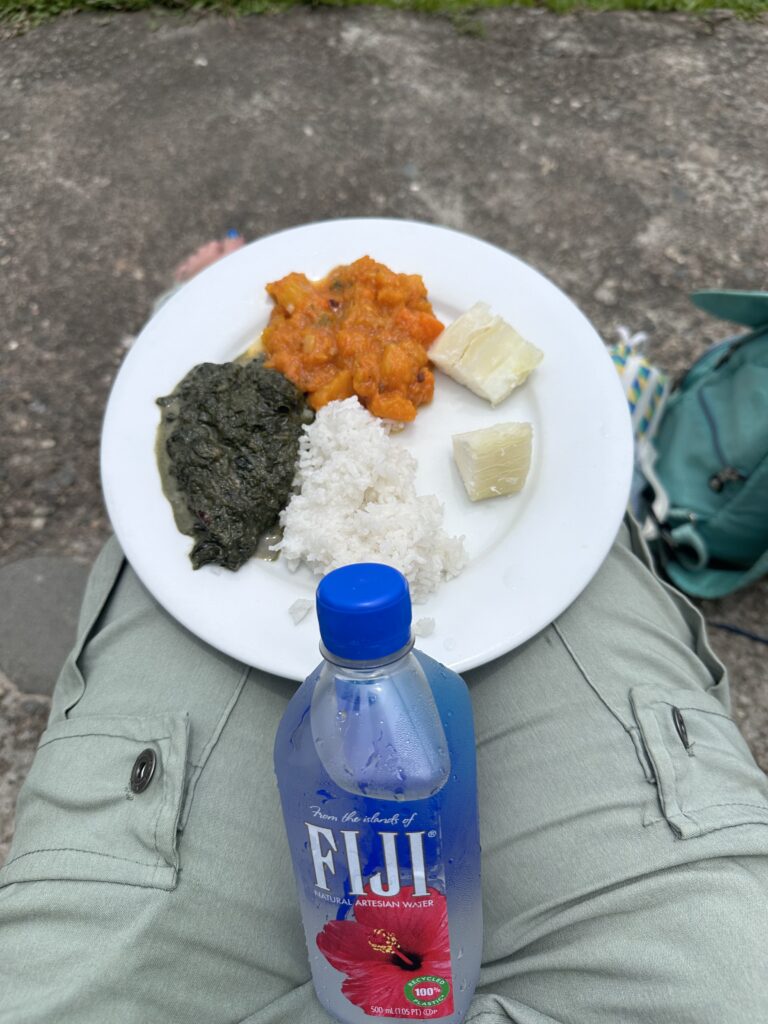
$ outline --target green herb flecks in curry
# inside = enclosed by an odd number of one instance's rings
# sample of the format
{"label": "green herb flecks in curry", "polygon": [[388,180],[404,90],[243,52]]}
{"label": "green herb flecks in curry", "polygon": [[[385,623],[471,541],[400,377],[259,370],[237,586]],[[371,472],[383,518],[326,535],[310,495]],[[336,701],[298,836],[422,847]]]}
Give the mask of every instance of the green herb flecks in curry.
{"label": "green herb flecks in curry", "polygon": [[158,459],[165,492],[172,504],[178,528],[196,541],[189,556],[195,569],[212,562],[235,571],[256,552],[261,535],[274,525],[290,497],[302,426],[311,418],[301,392],[282,373],[264,367],[261,357],[247,363],[201,364],[193,368],[170,395],[156,400],[163,411],[158,438]]}

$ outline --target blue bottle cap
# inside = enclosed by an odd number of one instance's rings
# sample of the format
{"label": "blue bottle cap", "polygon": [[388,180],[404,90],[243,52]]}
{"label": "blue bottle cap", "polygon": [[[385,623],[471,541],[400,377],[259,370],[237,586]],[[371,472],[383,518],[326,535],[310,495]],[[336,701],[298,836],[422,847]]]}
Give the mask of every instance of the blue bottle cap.
{"label": "blue bottle cap", "polygon": [[317,613],[322,643],[329,653],[345,660],[369,661],[385,657],[405,647],[410,642],[411,602],[407,579],[392,566],[376,563],[354,563],[330,572],[321,580],[316,593]]}

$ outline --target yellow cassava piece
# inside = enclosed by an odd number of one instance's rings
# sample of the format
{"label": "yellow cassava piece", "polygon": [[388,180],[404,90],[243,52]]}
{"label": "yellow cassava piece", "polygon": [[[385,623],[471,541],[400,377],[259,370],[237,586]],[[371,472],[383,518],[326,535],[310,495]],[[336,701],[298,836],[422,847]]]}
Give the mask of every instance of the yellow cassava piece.
{"label": "yellow cassava piece", "polygon": [[495,406],[525,381],[530,373],[543,360],[543,353],[525,339],[501,317],[493,314],[486,303],[477,303],[442,332],[429,348],[429,356],[432,362],[448,375]]}
{"label": "yellow cassava piece", "polygon": [[526,422],[507,422],[452,436],[454,458],[469,498],[473,501],[518,492],[524,486],[530,466],[532,445],[532,425]]}

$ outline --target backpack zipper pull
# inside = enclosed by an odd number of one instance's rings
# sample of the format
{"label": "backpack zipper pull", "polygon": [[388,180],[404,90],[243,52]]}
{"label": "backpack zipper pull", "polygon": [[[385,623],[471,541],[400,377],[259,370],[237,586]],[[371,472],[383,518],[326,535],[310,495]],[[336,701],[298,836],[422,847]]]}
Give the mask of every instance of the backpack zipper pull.
{"label": "backpack zipper pull", "polygon": [[734,481],[747,479],[746,475],[734,467],[730,466],[726,466],[719,472],[710,477],[709,481],[709,485],[712,490],[716,492],[722,491],[726,483]]}

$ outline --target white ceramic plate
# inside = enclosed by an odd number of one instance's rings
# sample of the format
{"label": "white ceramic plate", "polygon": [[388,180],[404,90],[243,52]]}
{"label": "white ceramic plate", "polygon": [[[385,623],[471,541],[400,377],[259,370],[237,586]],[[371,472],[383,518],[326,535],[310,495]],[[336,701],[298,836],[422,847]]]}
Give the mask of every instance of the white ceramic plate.
{"label": "white ceramic plate", "polygon": [[[478,301],[485,301],[546,354],[524,387],[495,408],[436,371],[435,398],[397,438],[418,458],[417,492],[437,494],[445,506],[445,530],[464,536],[471,561],[460,576],[441,585],[427,603],[414,606],[414,618],[434,618],[434,633],[418,641],[420,649],[458,671],[483,664],[524,642],[549,623],[574,600],[594,575],[615,537],[627,501],[632,465],[632,439],[627,405],[614,368],[597,333],[572,302],[545,277],[508,253],[461,233],[421,223],[394,220],[356,219],[324,222],[288,230],[250,244],[197,276],[169,301],[145,327],[122,365],[109,399],[102,437],[102,476],[105,499],[114,530],[139,578],[167,611],[203,640],[248,664],[288,678],[301,679],[317,664],[319,636],[314,612],[295,626],[288,610],[297,598],[313,599],[317,578],[304,568],[293,574],[284,563],[253,559],[235,573],[212,566],[193,572],[188,557],[192,540],[178,532],[160,482],[154,454],[159,412],[155,398],[170,393],[188,370],[201,361],[227,361],[238,355],[266,324],[272,306],[263,286],[293,270],[315,279],[366,253],[396,271],[422,274],[437,315],[447,324]],[[533,461],[527,484],[521,494],[474,503],[467,498],[452,459],[451,434],[507,420],[530,420],[534,431]]]}

